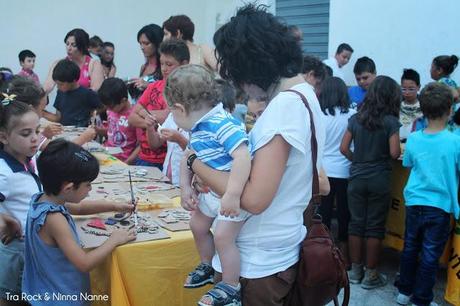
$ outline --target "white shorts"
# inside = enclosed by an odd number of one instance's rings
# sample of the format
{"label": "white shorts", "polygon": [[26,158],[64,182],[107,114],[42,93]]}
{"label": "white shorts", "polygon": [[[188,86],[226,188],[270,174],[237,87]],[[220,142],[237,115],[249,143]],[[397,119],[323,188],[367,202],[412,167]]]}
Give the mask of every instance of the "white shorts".
{"label": "white shorts", "polygon": [[199,197],[199,208],[202,213],[207,216],[219,220],[227,221],[240,222],[247,220],[251,215],[250,213],[244,210],[240,209],[240,214],[235,217],[226,217],[220,214],[221,203],[221,199],[214,195],[214,194],[210,192],[208,193],[201,193]]}

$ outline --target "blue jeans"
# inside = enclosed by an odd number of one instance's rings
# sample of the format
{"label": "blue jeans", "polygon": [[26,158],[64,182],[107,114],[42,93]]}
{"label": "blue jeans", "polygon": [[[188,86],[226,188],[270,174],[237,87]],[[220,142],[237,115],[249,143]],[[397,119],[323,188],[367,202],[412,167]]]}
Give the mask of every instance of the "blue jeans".
{"label": "blue jeans", "polygon": [[154,163],[137,158],[135,164],[137,166],[141,166],[156,167],[160,169],[161,172],[163,169],[163,164],[158,163]]}
{"label": "blue jeans", "polygon": [[[416,305],[429,305],[433,298],[433,287],[435,283],[439,260],[442,254],[450,233],[450,215],[442,210],[431,206],[406,206],[405,238],[403,251],[401,255],[400,266],[400,279],[396,283],[400,293],[410,296],[412,295],[412,302]],[[419,253],[421,253],[419,261]]]}

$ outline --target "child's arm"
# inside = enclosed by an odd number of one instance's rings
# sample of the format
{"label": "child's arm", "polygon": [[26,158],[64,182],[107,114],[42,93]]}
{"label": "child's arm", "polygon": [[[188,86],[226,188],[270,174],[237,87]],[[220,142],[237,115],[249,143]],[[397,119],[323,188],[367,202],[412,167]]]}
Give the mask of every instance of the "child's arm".
{"label": "child's arm", "polygon": [[185,153],[183,157],[180,164],[180,180],[181,202],[181,206],[186,210],[191,211],[195,210],[198,202],[197,193],[196,191],[192,189],[191,184],[193,173],[189,170],[187,166],[188,152]]}
{"label": "child's arm", "polygon": [[344,135],[340,146],[340,151],[348,160],[352,161],[353,159],[353,153],[350,149],[350,145],[352,140],[352,134],[347,128],[347,130]]}
{"label": "child's arm", "polygon": [[165,139],[167,141],[174,142],[178,144],[184,152],[188,144],[188,139],[184,136],[178,131],[173,129],[169,129],[163,128],[161,131],[161,139]]}
{"label": "child's arm", "polygon": [[52,77],[52,73],[58,61],[55,61],[51,66],[46,79],[43,85],[43,88],[46,94],[49,94],[53,89],[55,85],[55,83]]}
{"label": "child's arm", "polygon": [[322,167],[321,168],[319,172],[319,191],[320,195],[325,196],[329,194],[330,190],[330,186],[329,181],[327,175]]}
{"label": "child's arm", "polygon": [[88,127],[81,135],[72,140],[72,142],[81,146],[86,143],[92,141],[96,136],[96,132],[94,128],[92,127]]}
{"label": "child's arm", "polygon": [[59,123],[61,119],[61,114],[57,109],[55,114],[54,114],[46,110],[43,110],[43,117],[49,121],[53,122],[57,122]]}
{"label": "child's arm", "polygon": [[231,155],[233,159],[232,169],[231,169],[226,191],[223,196],[221,202],[221,214],[227,217],[237,216],[239,214],[240,204],[240,200],[242,193],[250,174],[251,166],[251,159],[248,147],[245,143],[242,143],[233,151]]}
{"label": "child's arm", "polygon": [[13,217],[5,214],[0,213],[0,241],[5,245],[6,245],[16,238],[21,236],[22,231],[21,229],[21,225],[19,221]]}
{"label": "child's arm", "polygon": [[138,145],[133,151],[130,156],[126,159],[125,163],[129,165],[133,165],[135,162],[140,151],[140,145]]}
{"label": "child's arm", "polygon": [[156,149],[162,146],[165,142],[165,141],[161,139],[160,135],[156,128],[157,124],[157,121],[155,117],[148,114],[147,113],[144,119],[145,121],[146,129],[147,141],[151,149]]}
{"label": "child's arm", "polygon": [[93,91],[97,93],[97,92],[101,86],[103,81],[104,81],[104,71],[102,65],[99,60],[91,60],[90,65],[93,67],[90,67],[90,72],[91,86],[90,86]]}
{"label": "child's arm", "polygon": [[130,212],[134,210],[134,205],[130,203],[126,203],[110,201],[102,200],[84,200],[77,204],[73,203],[66,203],[65,206],[71,214],[76,215],[87,215],[100,213],[107,212],[117,211],[118,212]]}
{"label": "child's arm", "polygon": [[145,122],[145,118],[148,114],[144,109],[138,102],[137,104],[133,106],[133,109],[129,117],[128,116],[128,121],[129,125],[139,128],[145,129],[147,126]]}
{"label": "child's arm", "polygon": [[103,261],[112,251],[117,246],[128,242],[136,238],[134,230],[129,231],[119,230],[115,230],[106,242],[96,249],[86,252],[76,242],[66,218],[61,213],[49,213],[45,222],[39,233],[40,237],[44,240],[48,239],[55,242],[55,243],[64,254],[69,261],[81,272],[88,272]]}
{"label": "child's arm", "polygon": [[390,155],[393,159],[397,159],[400,157],[401,153],[400,143],[399,130],[392,135],[391,135],[389,139]]}

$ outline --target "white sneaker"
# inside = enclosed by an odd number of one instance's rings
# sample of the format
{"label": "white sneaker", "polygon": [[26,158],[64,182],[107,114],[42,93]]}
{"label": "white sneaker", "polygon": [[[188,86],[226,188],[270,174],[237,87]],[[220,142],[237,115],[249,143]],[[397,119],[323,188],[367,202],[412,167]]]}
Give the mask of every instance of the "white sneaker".
{"label": "white sneaker", "polygon": [[405,295],[401,293],[398,293],[396,300],[397,303],[401,305],[408,305],[410,301],[410,296]]}

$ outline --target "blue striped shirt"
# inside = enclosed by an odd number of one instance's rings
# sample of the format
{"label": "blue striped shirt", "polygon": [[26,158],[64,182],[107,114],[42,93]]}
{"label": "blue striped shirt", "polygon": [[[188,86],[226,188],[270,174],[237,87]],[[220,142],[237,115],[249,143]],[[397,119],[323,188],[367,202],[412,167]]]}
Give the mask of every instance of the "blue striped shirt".
{"label": "blue striped shirt", "polygon": [[221,102],[198,121],[191,130],[190,144],[191,148],[195,151],[198,158],[207,165],[217,170],[228,171],[231,169],[233,159],[231,155],[236,148],[243,143],[248,144],[248,138],[246,133],[240,122],[223,109]]}

